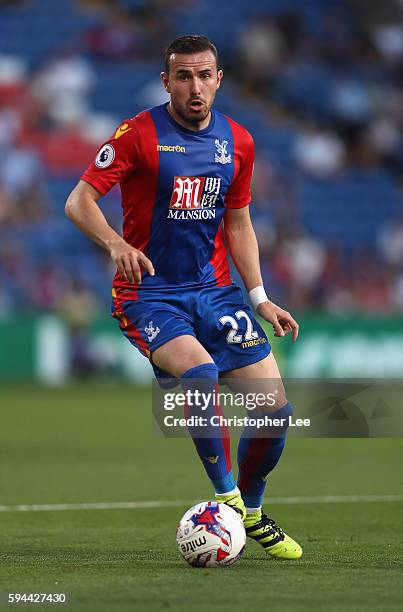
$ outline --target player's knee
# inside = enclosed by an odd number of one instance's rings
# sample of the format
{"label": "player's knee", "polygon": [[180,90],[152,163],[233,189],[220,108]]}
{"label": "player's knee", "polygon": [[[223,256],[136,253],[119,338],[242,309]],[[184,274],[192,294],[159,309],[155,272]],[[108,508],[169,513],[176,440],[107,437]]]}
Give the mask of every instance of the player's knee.
{"label": "player's knee", "polygon": [[[270,385],[268,392],[266,386],[266,393],[265,393],[267,400],[263,403],[259,403],[255,408],[254,413],[261,415],[271,415],[275,417],[277,413],[287,406],[289,402],[288,401],[284,390],[283,394],[276,386]],[[248,409],[247,405],[244,407]]]}
{"label": "player's knee", "polygon": [[270,415],[273,419],[277,419],[277,422],[280,423],[280,437],[285,435],[290,423],[290,419],[293,413],[293,409],[291,403],[287,401],[287,403]]}
{"label": "player's knee", "polygon": [[285,436],[290,423],[290,419],[293,413],[292,403],[288,402],[278,409],[264,414],[264,424],[260,430],[259,435],[263,437],[276,438],[281,438]]}
{"label": "player's knee", "polygon": [[214,391],[218,382],[218,367],[213,363],[204,363],[190,368],[183,373],[181,377],[181,382],[182,388],[186,391],[190,391],[194,393],[196,398],[196,394],[205,393],[207,398]]}
{"label": "player's knee", "polygon": [[190,368],[183,373],[181,377],[182,382],[188,379],[211,379],[218,380],[218,369],[215,363],[206,363],[195,366]]}
{"label": "player's knee", "polygon": [[272,415],[273,417],[285,419],[288,421],[291,416],[292,416],[293,412],[293,408],[291,403],[287,401],[282,407],[276,410]]}
{"label": "player's knee", "polygon": [[[189,369],[181,376],[181,383],[183,390],[187,393],[187,397],[185,411],[189,416],[196,415],[211,416],[215,411],[216,403],[215,396],[218,380],[218,367],[213,363],[204,363]],[[200,435],[205,431],[199,429],[193,430],[192,437]]]}

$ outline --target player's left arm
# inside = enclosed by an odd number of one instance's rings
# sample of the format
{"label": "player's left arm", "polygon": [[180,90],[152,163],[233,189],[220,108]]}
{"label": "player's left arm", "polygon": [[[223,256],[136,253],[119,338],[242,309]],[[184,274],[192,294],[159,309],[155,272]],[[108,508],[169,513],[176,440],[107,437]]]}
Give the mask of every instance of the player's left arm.
{"label": "player's left arm", "polygon": [[[248,292],[263,284],[260,267],[258,244],[250,217],[249,206],[245,206],[241,208],[227,208],[224,218],[224,234],[233,261]],[[268,300],[257,305],[257,311],[264,319],[272,324],[276,336],[284,336],[292,332],[293,342],[298,338],[299,326],[291,314]]]}

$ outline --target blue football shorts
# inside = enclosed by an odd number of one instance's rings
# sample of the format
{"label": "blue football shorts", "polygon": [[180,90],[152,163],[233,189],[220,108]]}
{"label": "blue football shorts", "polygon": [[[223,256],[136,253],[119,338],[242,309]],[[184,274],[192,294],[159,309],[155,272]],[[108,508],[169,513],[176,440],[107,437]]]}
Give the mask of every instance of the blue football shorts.
{"label": "blue football shorts", "polygon": [[[155,291],[142,291],[139,299],[126,301],[122,298],[114,298],[112,305],[112,316],[119,320],[121,331],[138,350],[152,361],[152,352],[174,338],[184,335],[192,335],[199,341],[211,356],[220,373],[245,366],[260,361],[270,353],[271,348],[265,333],[256,319],[249,305],[245,304],[241,289],[236,284],[226,286],[209,286],[201,288],[184,288]],[[157,378],[171,376],[152,364]]]}

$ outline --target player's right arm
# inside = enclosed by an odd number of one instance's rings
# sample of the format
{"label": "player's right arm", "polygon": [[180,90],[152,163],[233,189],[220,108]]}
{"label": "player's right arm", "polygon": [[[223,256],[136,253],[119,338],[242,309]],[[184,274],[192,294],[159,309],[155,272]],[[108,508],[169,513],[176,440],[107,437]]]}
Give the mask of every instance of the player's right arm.
{"label": "player's right arm", "polygon": [[80,180],[67,199],[65,210],[68,217],[80,230],[108,251],[122,278],[131,283],[141,283],[141,268],[145,269],[150,275],[154,275],[154,269],[150,260],[139,250],[130,245],[110,226],[97,203],[102,194],[87,182]]}
{"label": "player's right arm", "polygon": [[78,184],[73,190],[67,200],[65,210],[68,217],[76,226],[93,240],[107,250],[117,267],[121,277],[130,283],[141,284],[141,269],[146,270],[150,275],[154,275],[154,269],[152,263],[142,252],[126,242],[108,223],[98,204],[99,198],[106,194],[114,185],[125,180],[135,171],[139,157],[140,139],[135,119],[131,119],[120,125],[114,134],[99,150],[95,160],[86,170]]}

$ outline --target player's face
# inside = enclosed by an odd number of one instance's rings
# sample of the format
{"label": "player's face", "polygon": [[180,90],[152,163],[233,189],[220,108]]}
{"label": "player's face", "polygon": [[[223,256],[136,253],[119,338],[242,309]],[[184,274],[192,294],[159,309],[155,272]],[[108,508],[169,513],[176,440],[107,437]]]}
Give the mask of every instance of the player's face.
{"label": "player's face", "polygon": [[201,129],[208,125],[211,107],[215,97],[216,92],[220,85],[223,74],[221,70],[217,70],[216,61],[213,53],[210,50],[189,55],[185,54],[172,54],[170,60],[170,69],[168,74],[163,72],[161,76],[165,89],[171,96],[170,107],[171,113],[192,129]]}

